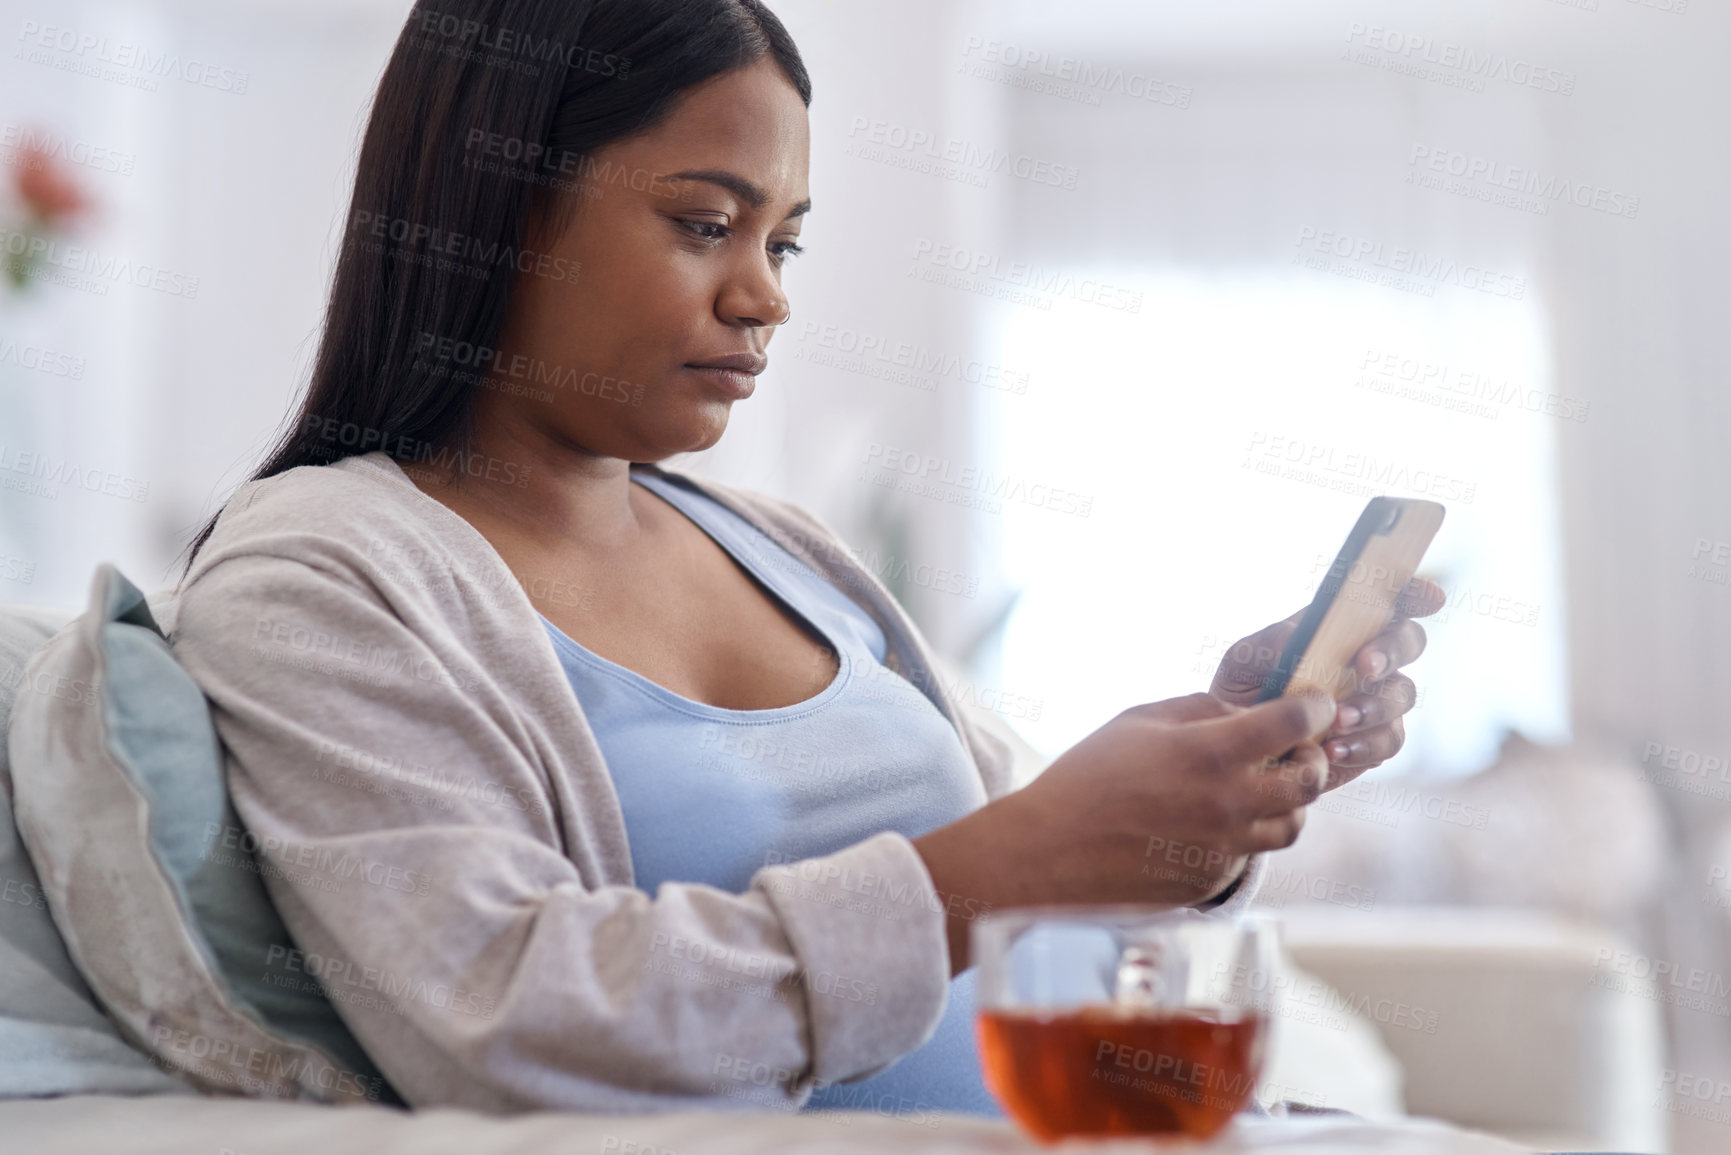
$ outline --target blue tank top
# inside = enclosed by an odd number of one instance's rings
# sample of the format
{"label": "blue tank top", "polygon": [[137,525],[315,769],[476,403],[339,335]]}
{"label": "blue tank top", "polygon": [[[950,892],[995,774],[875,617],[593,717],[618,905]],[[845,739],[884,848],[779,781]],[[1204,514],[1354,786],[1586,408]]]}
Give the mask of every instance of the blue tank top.
{"label": "blue tank top", "polygon": [[[732,710],[690,700],[581,646],[541,617],[608,766],[622,808],[637,887],[654,895],[663,882],[702,883],[740,894],[765,864],[829,855],[887,830],[913,839],[963,816],[988,801],[977,771],[955,728],[921,691],[883,664],[887,646],[880,626],[834,585],[738,515],[702,493],[659,476],[632,469],[630,477],[679,509],[822,637],[838,657],[839,670],[825,690],[802,702],[768,710]],[[930,1040],[868,1080],[817,1088],[806,1106],[905,1115],[940,1110],[1003,1117],[981,1080],[974,1030],[974,971],[953,978],[945,1011]]]}

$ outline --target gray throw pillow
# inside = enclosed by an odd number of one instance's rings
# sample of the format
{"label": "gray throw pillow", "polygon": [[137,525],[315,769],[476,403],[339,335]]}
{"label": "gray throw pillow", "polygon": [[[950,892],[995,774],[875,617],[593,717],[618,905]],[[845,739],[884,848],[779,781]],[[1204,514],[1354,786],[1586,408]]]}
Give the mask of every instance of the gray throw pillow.
{"label": "gray throw pillow", "polygon": [[37,869],[50,911],[84,979],[133,1044],[154,1055],[157,1065],[210,1092],[321,1101],[400,1102],[347,1029],[320,985],[293,963],[299,956],[261,882],[260,866],[227,796],[221,747],[202,691],[177,662],[142,592],[106,562],[93,577],[89,610],[30,656],[8,735],[15,789],[17,825]]}
{"label": "gray throw pillow", "polygon": [[45,895],[13,822],[11,780],[4,737],[29,656],[75,616],[69,612],[0,608],[0,1098],[85,1094],[196,1093],[191,1086],[156,1067],[148,1055],[125,1042],[79,974],[50,915]]}

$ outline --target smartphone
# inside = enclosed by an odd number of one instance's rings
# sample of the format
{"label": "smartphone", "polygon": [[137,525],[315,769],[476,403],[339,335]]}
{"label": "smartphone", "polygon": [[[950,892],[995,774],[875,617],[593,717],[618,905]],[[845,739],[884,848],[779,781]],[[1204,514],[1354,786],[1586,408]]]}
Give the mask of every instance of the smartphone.
{"label": "smartphone", "polygon": [[1445,508],[1437,502],[1379,496],[1370,500],[1323,579],[1316,594],[1264,681],[1259,702],[1319,690],[1338,701],[1354,693],[1358,687],[1352,660],[1359,650],[1383,631],[1393,619],[1399,595],[1414,574],[1444,518]]}

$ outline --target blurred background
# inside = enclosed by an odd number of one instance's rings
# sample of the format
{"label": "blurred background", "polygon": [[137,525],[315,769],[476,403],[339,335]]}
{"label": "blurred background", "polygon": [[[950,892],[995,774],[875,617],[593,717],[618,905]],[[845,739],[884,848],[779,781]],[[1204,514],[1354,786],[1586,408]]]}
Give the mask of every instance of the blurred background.
{"label": "blurred background", "polygon": [[[1304,839],[1276,862],[1263,901],[1286,917],[1295,957],[1359,1000],[1405,1073],[1403,1108],[1522,1136],[1693,1153],[1731,1149],[1731,809],[1731,481],[1726,353],[1731,12],[1706,0],[1228,0],[1206,5],[1150,0],[773,0],[813,73],[812,213],[785,279],[794,307],[758,388],[715,449],[666,464],[787,497],[818,513],[888,583],[954,667],[958,691],[1021,736],[1027,774],[1127,706],[1202,689],[1232,642],[1301,607],[1369,495],[1439,499],[1449,514],[1425,567],[1450,593],[1414,675],[1422,691],[1401,756],[1313,808]],[[173,584],[186,540],[253,468],[289,414],[312,357],[369,97],[410,5],[404,0],[0,0],[0,227],[9,274],[0,290],[0,601],[77,608],[96,564],[108,559],[148,590]],[[1409,1031],[1376,1018],[1384,988],[1439,1012],[1432,1031]]]}

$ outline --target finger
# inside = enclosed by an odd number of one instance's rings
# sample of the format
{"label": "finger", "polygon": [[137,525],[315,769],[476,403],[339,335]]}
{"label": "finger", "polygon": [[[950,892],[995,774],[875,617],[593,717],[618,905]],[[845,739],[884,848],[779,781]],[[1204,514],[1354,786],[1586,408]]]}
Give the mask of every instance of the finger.
{"label": "finger", "polygon": [[1306,811],[1300,808],[1278,816],[1263,818],[1251,824],[1244,846],[1245,850],[1251,853],[1271,852],[1288,848],[1295,843],[1303,827]]}
{"label": "finger", "polygon": [[1383,678],[1389,672],[1409,664],[1422,654],[1426,644],[1426,635],[1421,625],[1409,620],[1402,620],[1392,626],[1359,650],[1354,659],[1354,669],[1358,677],[1361,691]]}
{"label": "finger", "polygon": [[1331,766],[1362,770],[1381,764],[1396,755],[1404,744],[1404,719],[1397,718],[1386,725],[1345,737],[1329,739],[1323,747]]}
{"label": "finger", "polygon": [[1231,715],[1192,723],[1188,734],[1222,765],[1256,762],[1265,757],[1282,755],[1302,741],[1323,733],[1332,721],[1335,713],[1334,701],[1326,696],[1306,694],[1282,698],[1237,710]]}
{"label": "finger", "polygon": [[1428,578],[1416,577],[1409,581],[1396,598],[1395,611],[1396,618],[1408,618],[1428,616],[1437,612],[1447,603],[1447,595],[1440,585]]}
{"label": "finger", "polygon": [[1212,690],[1238,694],[1259,690],[1268,670],[1273,667],[1288,638],[1296,627],[1296,619],[1289,619],[1270,626],[1236,643],[1223,655]]}
{"label": "finger", "polygon": [[1325,785],[1324,793],[1336,790],[1342,786],[1353,781],[1368,771],[1369,767],[1361,768],[1344,767],[1331,764],[1329,778]]}
{"label": "finger", "polygon": [[1405,675],[1397,673],[1386,678],[1376,686],[1373,693],[1358,694],[1346,699],[1339,704],[1331,737],[1384,725],[1410,711],[1416,702],[1417,690],[1415,683]]}
{"label": "finger", "polygon": [[1248,796],[1244,812],[1256,819],[1274,816],[1304,807],[1314,801],[1322,792],[1330,773],[1328,763],[1321,747],[1312,742],[1304,742],[1295,747],[1287,758],[1269,761],[1269,765],[1253,768],[1243,784]]}

